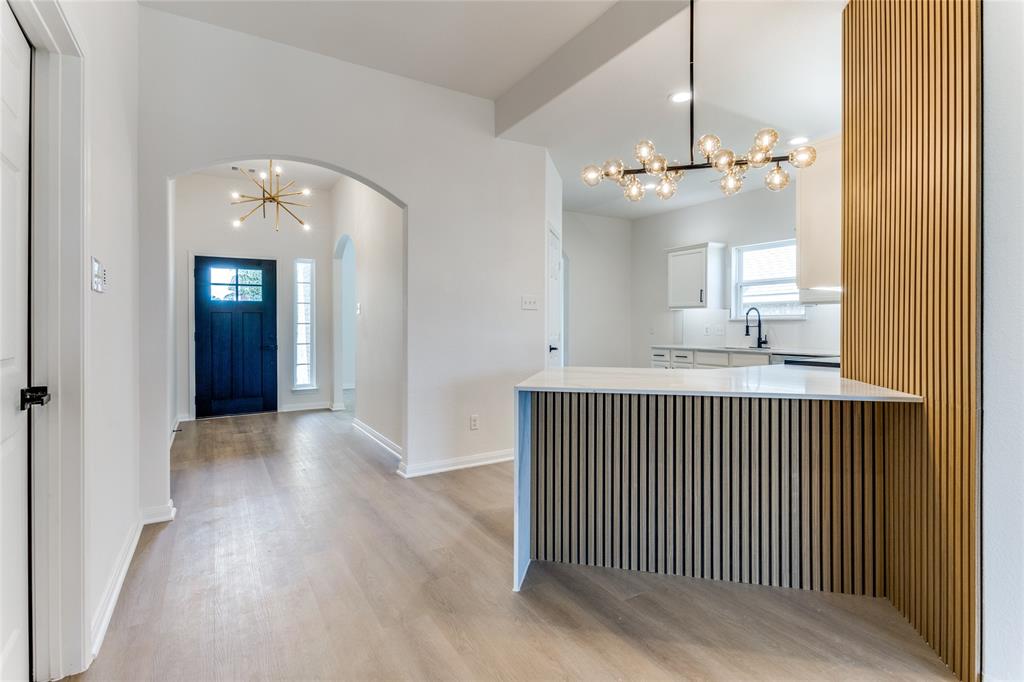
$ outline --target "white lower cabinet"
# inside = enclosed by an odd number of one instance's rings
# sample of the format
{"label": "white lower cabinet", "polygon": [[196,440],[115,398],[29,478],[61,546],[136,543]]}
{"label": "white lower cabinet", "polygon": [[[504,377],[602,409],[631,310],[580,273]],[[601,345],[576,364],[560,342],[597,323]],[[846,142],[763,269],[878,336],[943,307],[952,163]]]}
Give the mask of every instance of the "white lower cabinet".
{"label": "white lower cabinet", "polygon": [[730,366],[735,367],[758,366],[770,364],[770,355],[763,353],[759,354],[751,353],[735,352],[730,354]]}
{"label": "white lower cabinet", "polygon": [[783,356],[773,355],[767,352],[759,352],[716,350],[701,350],[669,347],[651,347],[650,366],[657,368],[677,368],[715,369],[730,367],[739,367],[760,366],[772,364],[781,364],[784,360]]}

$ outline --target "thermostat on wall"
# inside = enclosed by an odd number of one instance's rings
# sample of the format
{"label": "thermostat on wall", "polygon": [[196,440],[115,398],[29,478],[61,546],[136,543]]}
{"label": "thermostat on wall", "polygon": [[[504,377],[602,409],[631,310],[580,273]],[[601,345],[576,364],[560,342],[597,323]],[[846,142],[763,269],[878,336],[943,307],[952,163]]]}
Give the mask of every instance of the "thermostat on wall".
{"label": "thermostat on wall", "polygon": [[108,285],[108,278],[106,269],[96,257],[92,257],[91,262],[91,289],[99,293],[104,293]]}

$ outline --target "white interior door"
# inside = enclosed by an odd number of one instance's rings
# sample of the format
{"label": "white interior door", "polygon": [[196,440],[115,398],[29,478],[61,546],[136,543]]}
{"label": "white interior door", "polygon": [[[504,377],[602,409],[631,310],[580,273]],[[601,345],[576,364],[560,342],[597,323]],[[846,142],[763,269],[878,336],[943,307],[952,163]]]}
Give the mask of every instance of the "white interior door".
{"label": "white interior door", "polygon": [[0,357],[0,680],[26,680],[30,672],[29,629],[28,436],[28,412],[21,409],[20,390],[28,385],[28,257],[29,129],[31,50],[8,4],[4,1],[0,26],[0,190]]}
{"label": "white interior door", "polygon": [[563,276],[561,239],[555,232],[549,229],[548,233],[547,258],[547,266],[548,276],[546,297],[548,349],[546,367],[563,367],[563,321],[564,317],[563,302]]}

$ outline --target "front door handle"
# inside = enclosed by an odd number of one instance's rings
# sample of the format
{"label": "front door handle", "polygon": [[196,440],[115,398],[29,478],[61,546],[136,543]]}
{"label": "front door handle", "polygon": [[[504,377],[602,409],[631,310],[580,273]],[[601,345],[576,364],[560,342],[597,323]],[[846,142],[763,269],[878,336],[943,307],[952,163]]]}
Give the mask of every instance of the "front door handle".
{"label": "front door handle", "polygon": [[21,389],[21,410],[26,410],[32,406],[42,406],[48,404],[51,399],[51,395],[48,391],[48,386],[32,386]]}

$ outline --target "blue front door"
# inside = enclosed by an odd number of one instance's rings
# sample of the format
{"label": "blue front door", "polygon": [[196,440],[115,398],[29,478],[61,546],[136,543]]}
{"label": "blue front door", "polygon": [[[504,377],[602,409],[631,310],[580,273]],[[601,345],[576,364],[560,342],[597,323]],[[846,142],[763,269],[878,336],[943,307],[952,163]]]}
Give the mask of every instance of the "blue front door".
{"label": "blue front door", "polygon": [[209,257],[195,257],[195,376],[196,418],[277,410],[276,272],[276,261]]}

